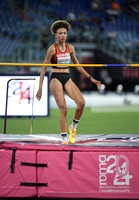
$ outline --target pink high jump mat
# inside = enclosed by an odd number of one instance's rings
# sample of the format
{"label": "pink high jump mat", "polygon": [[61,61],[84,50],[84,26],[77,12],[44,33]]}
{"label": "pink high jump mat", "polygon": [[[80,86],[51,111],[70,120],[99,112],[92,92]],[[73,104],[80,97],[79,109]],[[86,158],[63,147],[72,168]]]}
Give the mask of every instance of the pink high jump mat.
{"label": "pink high jump mat", "polygon": [[59,135],[55,134],[41,135],[30,135],[0,134],[0,197],[43,197],[76,198],[90,198],[139,199],[139,134],[116,134],[110,135],[106,134],[100,135],[77,135],[75,144],[70,144],[64,145]]}

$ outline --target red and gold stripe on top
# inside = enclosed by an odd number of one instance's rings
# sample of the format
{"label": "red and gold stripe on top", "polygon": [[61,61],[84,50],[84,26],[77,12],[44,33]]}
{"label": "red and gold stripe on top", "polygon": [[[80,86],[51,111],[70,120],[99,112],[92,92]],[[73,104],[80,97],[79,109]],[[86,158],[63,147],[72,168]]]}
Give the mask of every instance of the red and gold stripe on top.
{"label": "red and gold stripe on top", "polygon": [[[56,54],[52,57],[51,62],[53,64],[70,64],[71,58],[68,44],[66,42],[65,46],[66,44],[66,48],[65,52],[60,51],[60,50],[57,45],[58,44],[54,43],[56,50]],[[68,66],[57,66],[52,68],[63,68],[61,69],[65,68],[68,68]]]}

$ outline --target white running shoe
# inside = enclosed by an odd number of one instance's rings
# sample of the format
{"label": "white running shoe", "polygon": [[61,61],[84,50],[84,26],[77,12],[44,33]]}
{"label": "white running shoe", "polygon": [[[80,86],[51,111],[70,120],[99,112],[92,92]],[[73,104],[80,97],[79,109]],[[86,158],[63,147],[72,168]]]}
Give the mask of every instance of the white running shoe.
{"label": "white running shoe", "polygon": [[63,144],[68,144],[68,139],[67,135],[62,135]]}

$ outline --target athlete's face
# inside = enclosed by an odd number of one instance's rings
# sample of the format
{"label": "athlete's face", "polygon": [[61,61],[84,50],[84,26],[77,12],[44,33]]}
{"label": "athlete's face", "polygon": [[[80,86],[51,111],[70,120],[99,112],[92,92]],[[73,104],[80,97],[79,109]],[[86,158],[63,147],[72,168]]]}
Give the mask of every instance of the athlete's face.
{"label": "athlete's face", "polygon": [[63,42],[62,43],[66,41],[67,35],[67,29],[63,28],[59,28],[56,33],[55,36],[59,42]]}

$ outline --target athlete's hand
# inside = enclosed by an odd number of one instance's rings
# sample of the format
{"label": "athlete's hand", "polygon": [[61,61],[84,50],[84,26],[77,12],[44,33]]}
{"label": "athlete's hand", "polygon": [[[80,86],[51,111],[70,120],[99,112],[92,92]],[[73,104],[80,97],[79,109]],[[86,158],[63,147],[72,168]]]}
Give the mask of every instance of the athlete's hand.
{"label": "athlete's hand", "polygon": [[101,82],[97,80],[92,77],[91,76],[91,81],[95,84],[97,85],[97,89],[99,90],[101,86]]}
{"label": "athlete's hand", "polygon": [[36,97],[38,101],[40,101],[42,94],[42,90],[40,88],[37,92]]}
{"label": "athlete's hand", "polygon": [[94,83],[97,85],[98,90],[99,90],[101,86],[101,82],[96,80]]}

